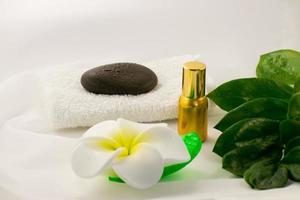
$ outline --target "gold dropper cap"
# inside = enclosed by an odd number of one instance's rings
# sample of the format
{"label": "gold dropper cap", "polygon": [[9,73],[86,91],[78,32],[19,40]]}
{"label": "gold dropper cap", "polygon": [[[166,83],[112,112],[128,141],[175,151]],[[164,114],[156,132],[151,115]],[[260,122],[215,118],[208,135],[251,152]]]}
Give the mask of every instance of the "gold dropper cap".
{"label": "gold dropper cap", "polygon": [[182,90],[182,95],[187,98],[194,99],[196,99],[205,96],[205,83],[206,65],[203,63],[196,61],[191,61],[186,63],[185,62],[183,69]]}

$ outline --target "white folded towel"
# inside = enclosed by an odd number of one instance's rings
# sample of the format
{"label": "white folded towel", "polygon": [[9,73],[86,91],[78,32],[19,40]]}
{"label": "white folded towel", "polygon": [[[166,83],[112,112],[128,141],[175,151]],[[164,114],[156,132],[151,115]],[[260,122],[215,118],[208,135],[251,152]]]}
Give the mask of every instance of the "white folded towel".
{"label": "white folded towel", "polygon": [[[197,60],[199,56],[189,55],[184,56],[174,57],[150,62],[140,63],[154,71],[158,78],[158,85],[151,91],[145,94],[137,95],[97,95],[86,91],[81,85],[80,80],[81,76],[87,69],[77,68],[59,69],[50,71],[46,73],[41,80],[43,105],[46,116],[52,128],[67,128],[74,127],[91,126],[101,121],[120,118],[124,118],[139,122],[148,122],[172,119],[177,118],[177,111],[178,99],[181,93],[182,69],[184,63],[193,60]],[[207,76],[207,89],[210,90],[213,86],[210,78]]]}

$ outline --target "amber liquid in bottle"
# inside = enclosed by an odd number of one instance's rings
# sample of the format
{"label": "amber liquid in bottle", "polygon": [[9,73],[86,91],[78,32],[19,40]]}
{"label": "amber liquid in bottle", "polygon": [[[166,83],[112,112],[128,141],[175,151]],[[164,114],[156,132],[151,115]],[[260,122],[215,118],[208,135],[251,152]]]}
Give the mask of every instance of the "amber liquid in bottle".
{"label": "amber liquid in bottle", "polygon": [[208,109],[208,101],[205,95],[205,76],[206,66],[202,63],[196,61],[192,61],[184,64],[183,71],[182,94],[179,99],[178,114],[178,132],[182,135],[192,131],[197,132],[200,138],[203,142],[207,139]]}

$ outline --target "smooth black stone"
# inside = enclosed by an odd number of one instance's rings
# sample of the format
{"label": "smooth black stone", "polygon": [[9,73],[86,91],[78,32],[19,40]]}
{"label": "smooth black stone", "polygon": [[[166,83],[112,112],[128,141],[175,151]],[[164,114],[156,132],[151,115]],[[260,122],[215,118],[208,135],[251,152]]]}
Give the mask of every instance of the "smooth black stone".
{"label": "smooth black stone", "polygon": [[120,95],[123,94],[127,94],[136,95],[149,92],[157,85],[158,80],[156,74],[151,70],[145,66],[134,63],[114,63],[97,67],[89,70],[84,73],[81,78],[81,83],[84,88],[88,91],[97,94],[107,94],[112,95],[116,94]]}

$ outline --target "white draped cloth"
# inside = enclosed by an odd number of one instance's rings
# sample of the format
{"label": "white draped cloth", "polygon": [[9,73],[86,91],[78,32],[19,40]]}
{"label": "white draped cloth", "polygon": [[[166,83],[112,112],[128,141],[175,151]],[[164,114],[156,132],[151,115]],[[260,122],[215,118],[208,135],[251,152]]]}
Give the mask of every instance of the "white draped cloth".
{"label": "white draped cloth", "polygon": [[[130,199],[203,199],[250,199],[254,197],[262,199],[285,199],[288,194],[289,199],[298,199],[300,191],[299,183],[293,183],[284,188],[265,191],[254,191],[244,181],[221,169],[221,159],[211,151],[218,133],[215,129],[209,128],[209,139],[204,145],[200,154],[193,163],[180,172],[170,177],[148,190],[137,190],[123,184],[109,182],[105,177],[97,177],[90,179],[83,179],[75,176],[70,166],[70,157],[78,138],[85,130],[84,128],[78,129],[67,129],[55,131],[49,129],[41,111],[37,96],[38,89],[37,80],[39,73],[34,71],[14,76],[0,84],[0,117],[1,121],[0,138],[0,195],[1,199],[35,200],[46,199]],[[210,116],[210,127],[215,123],[221,116]],[[175,121],[168,121],[171,127],[175,128]]]}

